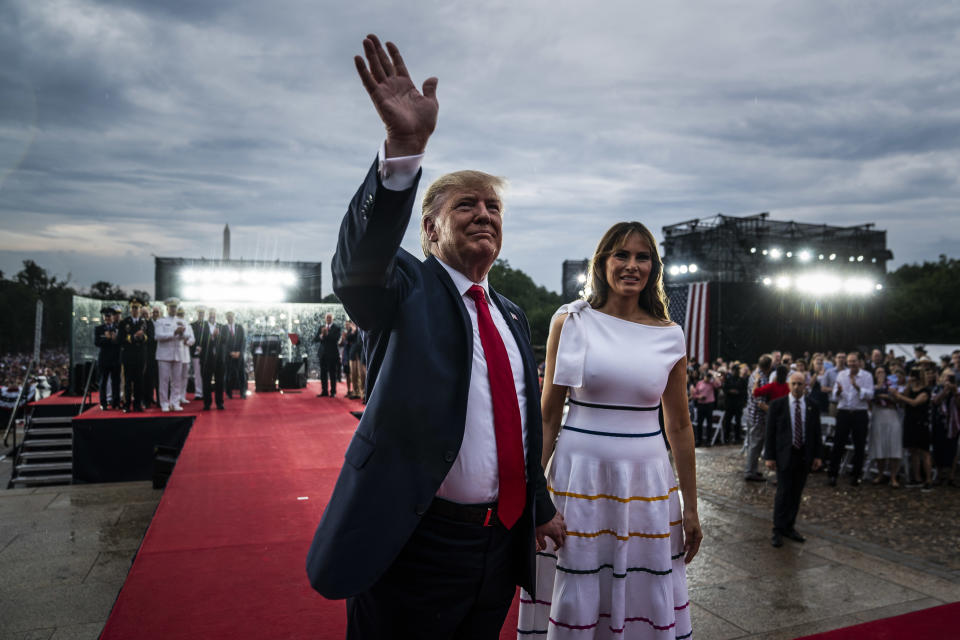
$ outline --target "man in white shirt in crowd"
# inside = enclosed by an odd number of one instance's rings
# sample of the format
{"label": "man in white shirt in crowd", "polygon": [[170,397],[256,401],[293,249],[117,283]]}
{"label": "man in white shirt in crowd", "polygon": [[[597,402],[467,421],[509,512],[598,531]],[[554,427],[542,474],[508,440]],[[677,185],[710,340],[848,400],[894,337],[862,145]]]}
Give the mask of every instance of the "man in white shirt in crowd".
{"label": "man in white shirt in crowd", "polygon": [[185,310],[179,306],[176,316],[178,320],[184,323],[185,330],[182,336],[181,349],[181,362],[180,360],[181,373],[178,391],[176,395],[179,404],[187,404],[189,401],[186,396],[187,381],[188,382],[192,348],[195,343],[194,334],[191,325],[185,321]]}
{"label": "man in white shirt in crowd", "polygon": [[182,375],[182,353],[183,337],[188,327],[185,321],[176,317],[179,301],[175,298],[170,298],[165,301],[167,308],[168,315],[155,321],[155,338],[157,342],[157,353],[159,388],[159,397],[161,410],[165,412],[174,411],[182,411],[179,401]]}
{"label": "man in white shirt in crowd", "polygon": [[205,311],[205,307],[201,306],[196,308],[197,316],[195,321],[191,323],[191,328],[195,339],[195,343],[192,349],[192,362],[194,386],[195,386],[194,395],[195,400],[203,397],[203,379],[201,367],[200,351],[201,353],[200,337],[203,331]]}
{"label": "man in white shirt in crowd", "polygon": [[837,374],[831,397],[837,404],[836,428],[828,473],[830,486],[836,486],[842,460],[846,451],[847,440],[852,435],[854,450],[852,465],[851,486],[859,486],[861,480],[865,445],[869,422],[868,413],[869,403],[874,394],[873,376],[862,369],[859,354],[852,352],[846,356],[846,367]]}

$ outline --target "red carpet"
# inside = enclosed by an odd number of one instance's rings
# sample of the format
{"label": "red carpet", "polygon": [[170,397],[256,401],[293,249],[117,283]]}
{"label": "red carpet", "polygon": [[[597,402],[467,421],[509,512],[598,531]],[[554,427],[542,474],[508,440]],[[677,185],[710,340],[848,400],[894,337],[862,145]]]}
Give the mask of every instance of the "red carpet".
{"label": "red carpet", "polygon": [[[345,603],[325,600],[310,588],[304,569],[306,552],[343,460],[343,454],[358,421],[348,411],[362,408],[355,400],[316,398],[317,387],[313,383],[301,393],[254,393],[246,400],[228,400],[225,411],[200,412],[101,637],[105,639],[139,639],[344,638]],[[516,600],[502,637],[516,638]]]}
{"label": "red carpet", "polygon": [[882,619],[823,633],[803,637],[798,640],[899,640],[906,639],[915,640],[960,638],[960,602],[939,606],[894,617]]}

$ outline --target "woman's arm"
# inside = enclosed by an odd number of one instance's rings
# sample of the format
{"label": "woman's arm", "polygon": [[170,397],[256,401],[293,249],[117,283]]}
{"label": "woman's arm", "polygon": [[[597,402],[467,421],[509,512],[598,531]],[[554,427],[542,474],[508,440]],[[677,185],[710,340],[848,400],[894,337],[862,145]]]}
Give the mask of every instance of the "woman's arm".
{"label": "woman's arm", "polygon": [[927,402],[929,396],[926,392],[920,393],[916,397],[912,398],[891,388],[891,394],[899,401],[910,406],[916,407]]}
{"label": "woman's arm", "polygon": [[693,428],[690,421],[685,383],[687,361],[685,356],[671,370],[662,400],[666,436],[672,450],[678,478],[680,492],[683,499],[683,518],[685,563],[689,563],[698,552],[703,536],[699,521],[697,506],[696,469]]}
{"label": "woman's arm", "polygon": [[562,329],[567,314],[559,314],[551,324],[546,347],[546,356],[541,403],[543,434],[542,461],[543,468],[546,469],[555,447],[555,443],[560,429],[564,406],[568,389],[566,386],[560,386],[553,384],[559,342]]}

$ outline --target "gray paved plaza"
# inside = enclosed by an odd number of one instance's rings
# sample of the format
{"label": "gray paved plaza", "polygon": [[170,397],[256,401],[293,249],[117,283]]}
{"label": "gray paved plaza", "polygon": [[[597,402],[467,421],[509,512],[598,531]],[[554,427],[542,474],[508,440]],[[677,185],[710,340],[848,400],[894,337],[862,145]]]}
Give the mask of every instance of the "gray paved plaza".
{"label": "gray paved plaza", "polygon": [[[798,526],[808,537],[803,545],[787,541],[780,550],[770,547],[770,510],[712,490],[706,481],[733,451],[729,448],[698,452],[698,463],[702,468],[700,513],[706,537],[701,554],[688,569],[695,637],[716,640],[740,638],[787,639],[960,600],[960,576],[952,571],[884,547],[852,538],[844,532],[801,520]],[[0,640],[21,639],[65,640],[98,637],[162,494],[147,482],[102,485],[83,485],[0,491]],[[0,480],[9,470],[9,460],[0,461]]]}

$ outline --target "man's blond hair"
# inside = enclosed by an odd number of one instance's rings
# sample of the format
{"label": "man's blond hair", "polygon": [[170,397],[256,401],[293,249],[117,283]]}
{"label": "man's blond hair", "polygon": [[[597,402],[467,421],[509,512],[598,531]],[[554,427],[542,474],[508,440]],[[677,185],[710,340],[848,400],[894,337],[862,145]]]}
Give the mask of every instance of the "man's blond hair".
{"label": "man's blond hair", "polygon": [[501,200],[501,216],[503,209],[503,195],[507,182],[505,178],[494,176],[477,170],[463,170],[446,174],[436,179],[428,188],[423,198],[420,231],[421,244],[425,257],[430,257],[432,253],[430,240],[427,234],[425,222],[429,219],[435,221],[440,213],[448,195],[452,192],[462,190],[479,190],[492,189]]}

